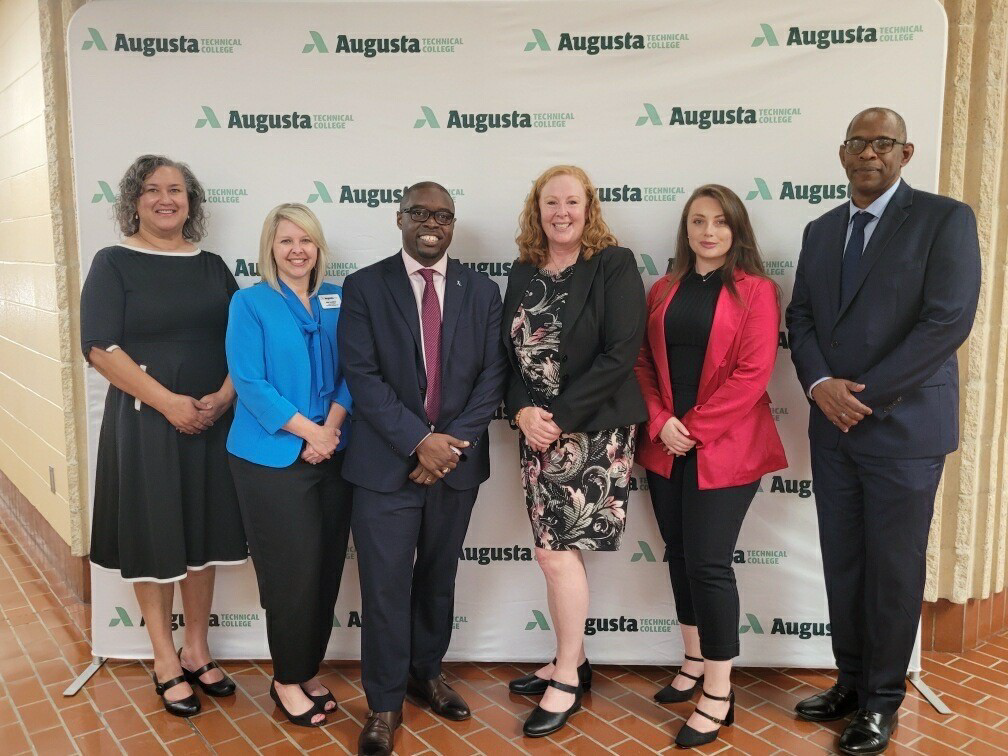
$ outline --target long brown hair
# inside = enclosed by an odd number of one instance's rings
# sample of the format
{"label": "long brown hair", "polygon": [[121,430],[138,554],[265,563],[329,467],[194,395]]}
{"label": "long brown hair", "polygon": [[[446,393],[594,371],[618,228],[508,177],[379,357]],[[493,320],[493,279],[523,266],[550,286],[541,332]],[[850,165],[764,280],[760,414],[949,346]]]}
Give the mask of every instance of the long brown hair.
{"label": "long brown hair", "polygon": [[581,259],[587,259],[608,246],[616,246],[618,242],[602,217],[601,206],[596,189],[583,169],[572,165],[557,165],[547,169],[535,181],[525,200],[519,221],[519,229],[516,240],[519,250],[519,261],[541,267],[548,263],[548,247],[539,207],[539,199],[544,185],[553,178],[560,175],[570,175],[580,182],[586,194],[585,223],[581,241]]}
{"label": "long brown hair", "polygon": [[671,293],[673,285],[680,281],[696,266],[696,256],[689,244],[687,223],[693,202],[700,197],[709,197],[719,203],[726,222],[732,234],[732,243],[723,266],[719,270],[722,284],[737,301],[741,301],[734,280],[736,270],[771,281],[779,293],[779,288],[766,273],[748,213],[741,199],[729,188],[716,184],[707,184],[699,187],[691,194],[685,205],[678,228],[675,256],[670,259],[668,269],[668,293],[657,302],[660,307]]}

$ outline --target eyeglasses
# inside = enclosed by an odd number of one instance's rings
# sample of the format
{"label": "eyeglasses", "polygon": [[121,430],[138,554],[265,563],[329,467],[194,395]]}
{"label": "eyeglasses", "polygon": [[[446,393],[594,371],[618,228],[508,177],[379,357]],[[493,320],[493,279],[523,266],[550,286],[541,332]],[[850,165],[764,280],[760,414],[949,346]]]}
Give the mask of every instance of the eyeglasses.
{"label": "eyeglasses", "polygon": [[415,222],[420,223],[426,222],[432,215],[437,223],[442,226],[450,225],[454,221],[455,217],[452,212],[444,210],[432,211],[423,207],[411,207],[400,212],[409,214],[410,218]]}
{"label": "eyeglasses", "polygon": [[871,144],[873,151],[878,154],[883,154],[887,153],[893,149],[894,145],[904,145],[907,143],[886,137],[879,137],[871,140],[866,140],[862,138],[853,138],[845,140],[843,144],[847,153],[853,155],[857,155],[863,152],[869,143]]}

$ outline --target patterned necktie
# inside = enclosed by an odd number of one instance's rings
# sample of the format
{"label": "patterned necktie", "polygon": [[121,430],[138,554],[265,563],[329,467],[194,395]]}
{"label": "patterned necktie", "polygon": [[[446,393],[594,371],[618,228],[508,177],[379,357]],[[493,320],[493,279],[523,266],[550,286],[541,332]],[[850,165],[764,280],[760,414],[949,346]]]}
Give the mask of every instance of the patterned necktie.
{"label": "patterned necktie", "polygon": [[856,283],[858,265],[862,256],[865,244],[865,226],[876,216],[865,211],[859,211],[853,215],[853,226],[850,237],[846,246],[842,262],[840,296],[841,307],[846,303],[848,298],[853,296]]}
{"label": "patterned necktie", "polygon": [[425,282],[422,296],[421,307],[422,330],[427,380],[427,387],[425,399],[425,410],[429,421],[432,425],[436,424],[441,408],[441,367],[440,363],[441,347],[441,310],[433,279],[435,271],[425,268],[419,271]]}

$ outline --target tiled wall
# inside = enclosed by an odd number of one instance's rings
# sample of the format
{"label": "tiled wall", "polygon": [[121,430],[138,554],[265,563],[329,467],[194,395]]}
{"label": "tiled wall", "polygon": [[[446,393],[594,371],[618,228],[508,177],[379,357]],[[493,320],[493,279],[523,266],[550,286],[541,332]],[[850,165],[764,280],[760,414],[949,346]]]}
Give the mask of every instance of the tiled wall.
{"label": "tiled wall", "polygon": [[[0,0],[0,468],[67,544],[71,543],[63,384],[57,299],[57,270],[52,230],[39,12],[37,0]],[[50,484],[50,466],[53,470],[54,492]]]}

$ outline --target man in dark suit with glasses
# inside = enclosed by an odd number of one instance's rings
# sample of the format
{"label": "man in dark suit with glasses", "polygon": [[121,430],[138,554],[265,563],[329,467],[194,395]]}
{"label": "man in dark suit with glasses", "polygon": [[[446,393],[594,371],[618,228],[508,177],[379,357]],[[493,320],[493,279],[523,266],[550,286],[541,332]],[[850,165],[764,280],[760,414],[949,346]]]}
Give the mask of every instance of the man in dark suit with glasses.
{"label": "man in dark suit with glasses", "polygon": [[905,692],[905,678],[918,627],[924,590],[926,550],[935,496],[946,455],[957,448],[959,387],[956,351],[971,331],[980,291],[980,256],[974,213],[962,202],[911,188],[899,175],[914,153],[902,117],[888,108],[870,108],[853,117],[838,154],[851,184],[850,201],[810,223],[805,229],[792,299],[786,315],[792,356],[800,381],[811,402],[809,429],[812,468],[834,652],[839,672],[835,686],[796,705],[800,718],[824,722],[854,715],[839,739],[840,750],[849,754],[880,754],[888,745]]}

